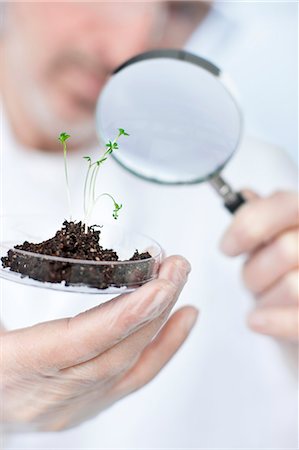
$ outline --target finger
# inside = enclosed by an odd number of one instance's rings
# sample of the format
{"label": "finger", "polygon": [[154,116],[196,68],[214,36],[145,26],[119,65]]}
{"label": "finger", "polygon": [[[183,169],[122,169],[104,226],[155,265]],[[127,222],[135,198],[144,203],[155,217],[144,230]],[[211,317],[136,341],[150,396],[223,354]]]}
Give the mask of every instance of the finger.
{"label": "finger", "polygon": [[[98,383],[102,383],[128,371],[136,359],[157,333],[160,329],[167,319],[181,292],[184,285],[183,280],[177,279],[178,271],[173,271],[172,266],[170,264],[162,266],[159,275],[180,286],[176,291],[172,301],[162,313],[157,318],[146,324],[143,327],[100,355],[88,361],[67,369],[60,372],[71,381],[84,379],[91,384]],[[183,262],[175,257],[169,257],[173,260],[173,264],[180,264]]]}
{"label": "finger", "polygon": [[37,364],[50,369],[59,369],[72,366],[93,358],[106,350],[136,331],[146,323],[159,316],[173,300],[177,290],[185,281],[190,268],[189,263],[183,258],[178,256],[173,258],[168,258],[161,264],[161,272],[167,270],[173,274],[174,282],[162,277],[150,282],[129,294],[124,294],[112,300],[78,315],[72,318],[58,320],[36,325],[32,327],[11,332],[6,335],[6,348],[11,348],[13,353],[16,348],[20,349],[20,357],[24,360],[24,351],[28,358],[29,364]]}
{"label": "finger", "polygon": [[245,264],[243,270],[243,275],[246,286],[255,294],[259,294],[268,289],[271,285],[275,283],[283,276],[294,269],[298,267],[298,230],[283,233],[277,238],[254,253]]}
{"label": "finger", "polygon": [[194,325],[198,315],[198,311],[193,307],[187,306],[182,308],[175,313],[171,317],[155,339],[144,351],[136,364],[113,389],[113,392],[116,397],[120,396],[124,396],[140,388],[149,382],[154,378],[173,356],[185,341]]}
{"label": "finger", "polygon": [[299,304],[299,296],[298,275],[298,271],[297,269],[290,272],[283,277],[276,283],[264,293],[257,297],[258,303],[261,306],[278,306]]}
{"label": "finger", "polygon": [[267,198],[250,201],[238,210],[231,225],[225,234],[221,242],[220,247],[223,252],[229,256],[236,256],[245,252],[249,252],[254,250],[262,244],[267,242],[282,232],[298,225],[299,217],[298,198],[296,193],[284,192],[279,192]]}
{"label": "finger", "polygon": [[251,329],[259,333],[289,340],[298,340],[298,306],[270,307],[266,307],[258,308],[249,315],[248,319],[248,323]]}

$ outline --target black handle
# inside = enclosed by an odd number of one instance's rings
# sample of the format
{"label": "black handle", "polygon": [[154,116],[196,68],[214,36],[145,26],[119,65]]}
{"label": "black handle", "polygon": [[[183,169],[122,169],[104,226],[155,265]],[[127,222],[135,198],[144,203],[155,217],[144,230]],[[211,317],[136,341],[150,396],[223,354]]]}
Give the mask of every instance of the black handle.
{"label": "black handle", "polygon": [[225,206],[227,210],[233,214],[238,210],[238,208],[242,206],[246,201],[246,200],[243,195],[239,192],[233,192],[231,198],[227,198],[227,199],[224,203]]}
{"label": "black handle", "polygon": [[233,191],[229,184],[225,182],[225,181],[219,174],[210,179],[210,183],[220,196],[223,198],[226,209],[233,214],[247,201],[241,193]]}

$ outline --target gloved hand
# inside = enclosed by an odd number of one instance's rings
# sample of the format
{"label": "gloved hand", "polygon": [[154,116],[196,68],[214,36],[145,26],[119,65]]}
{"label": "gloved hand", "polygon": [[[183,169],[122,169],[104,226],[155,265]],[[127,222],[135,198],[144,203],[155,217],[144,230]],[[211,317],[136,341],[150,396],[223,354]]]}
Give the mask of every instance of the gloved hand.
{"label": "gloved hand", "polygon": [[298,253],[299,219],[298,194],[291,192],[282,192],[276,193],[267,198],[259,198],[253,193],[245,192],[245,197],[249,197],[250,201],[239,209],[230,227],[222,240],[221,247],[224,253],[230,256],[237,256],[243,254],[249,254],[243,270],[244,280],[247,287],[255,296],[257,300],[256,308],[250,315],[248,319],[249,325],[254,331],[264,334],[291,340],[298,340],[298,305],[299,301],[298,282],[299,268]]}
{"label": "gloved hand", "polygon": [[169,360],[187,337],[196,320],[197,310],[190,306],[180,308],[163,326],[185,283],[190,269],[189,263],[182,257],[174,256],[168,258],[162,263],[158,278],[141,287],[134,292],[117,297],[110,301],[71,318],[41,323],[28,328],[2,333],[1,375],[3,394],[3,421],[6,428],[14,430],[25,430],[53,431],[72,427],[99,413],[103,409],[149,382]]}

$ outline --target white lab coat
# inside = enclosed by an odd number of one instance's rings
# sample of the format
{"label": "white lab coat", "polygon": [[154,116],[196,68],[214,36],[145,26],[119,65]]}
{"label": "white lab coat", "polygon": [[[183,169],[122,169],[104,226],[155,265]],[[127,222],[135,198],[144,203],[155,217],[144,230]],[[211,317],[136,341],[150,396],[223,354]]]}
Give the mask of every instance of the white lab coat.
{"label": "white lab coat", "polygon": [[[132,227],[158,240],[169,254],[182,254],[192,262],[193,270],[178,304],[192,303],[202,309],[201,318],[184,346],[156,379],[144,388],[119,402],[93,419],[74,429],[57,433],[43,433],[17,434],[5,437],[4,448],[45,449],[123,448],[127,449],[164,448],[293,448],[297,446],[296,349],[267,337],[257,335],[248,330],[245,324],[246,314],[255,302],[244,288],[240,278],[242,258],[230,260],[220,254],[217,247],[219,239],[231,219],[210,187],[206,185],[183,187],[160,187],[133,177],[110,159],[102,173],[99,186],[115,195],[125,205],[119,220],[121,224]],[[1,182],[3,191],[3,213],[43,212],[63,216],[67,211],[61,155],[46,154],[20,148],[13,139],[3,117],[2,160]],[[102,297],[47,291],[2,281],[2,320],[8,329],[27,326],[37,322],[75,314],[100,302]],[[266,195],[276,189],[296,189],[296,168],[281,150],[247,137],[224,174],[237,189],[248,186]],[[69,170],[73,194],[77,200],[77,215],[81,214],[81,198],[83,178],[83,163],[78,154],[69,158]],[[99,213],[107,221],[111,212],[108,202]]]}

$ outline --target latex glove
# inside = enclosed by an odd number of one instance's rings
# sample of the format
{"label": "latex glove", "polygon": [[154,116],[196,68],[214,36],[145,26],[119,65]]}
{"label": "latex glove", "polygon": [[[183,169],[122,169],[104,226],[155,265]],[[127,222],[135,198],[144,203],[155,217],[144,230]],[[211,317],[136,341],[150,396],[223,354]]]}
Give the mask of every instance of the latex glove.
{"label": "latex glove", "polygon": [[250,201],[239,209],[221,243],[221,248],[226,255],[233,256],[250,253],[243,269],[244,280],[247,287],[255,296],[257,300],[257,307],[249,316],[248,321],[249,325],[253,330],[264,334],[292,340],[298,340],[298,305],[299,301],[298,282],[298,252],[299,220],[298,197],[296,193],[288,192],[278,192],[267,198],[259,198],[252,193],[244,194],[250,197]]}
{"label": "latex glove", "polygon": [[131,293],[122,295],[108,302],[68,319],[57,320],[2,334],[2,360],[1,377],[5,408],[3,417],[6,428],[17,430],[59,430],[71,427],[98,413],[119,399],[148,383],[168,361],[185,340],[196,320],[197,310],[190,306],[183,307],[172,316],[157,336],[159,330],[165,322],[186,281],[190,266],[184,258],[178,256],[166,258],[161,266],[158,279],[150,282]]}

